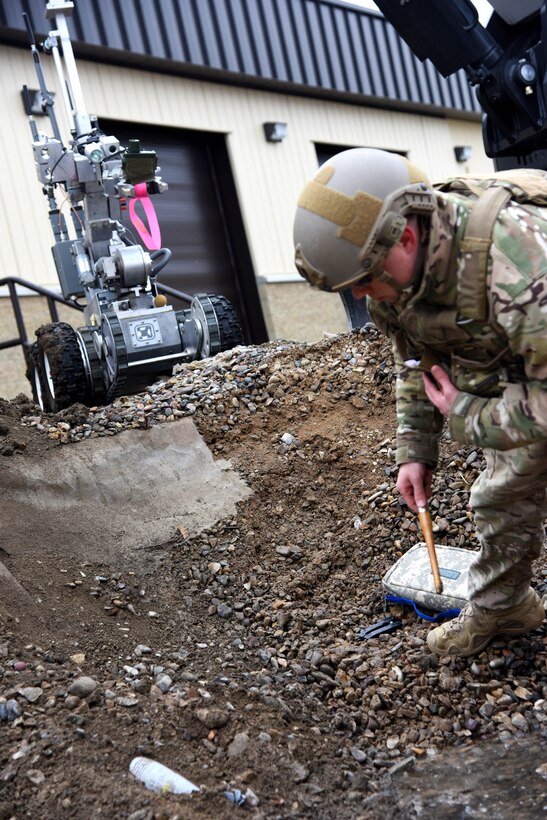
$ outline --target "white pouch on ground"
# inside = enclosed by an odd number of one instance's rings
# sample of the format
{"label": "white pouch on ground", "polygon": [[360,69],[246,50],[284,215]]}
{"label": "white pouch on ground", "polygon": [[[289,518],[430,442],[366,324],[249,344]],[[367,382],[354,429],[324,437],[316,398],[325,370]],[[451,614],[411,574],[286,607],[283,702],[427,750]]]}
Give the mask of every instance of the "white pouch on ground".
{"label": "white pouch on ground", "polygon": [[477,553],[466,549],[442,545],[435,546],[443,588],[442,594],[436,593],[432,570],[426,545],[422,542],[409,549],[386,573],[382,582],[386,593],[411,600],[428,609],[441,612],[446,610],[463,608],[469,599],[468,590],[468,577],[470,565]]}
{"label": "white pouch on ground", "polygon": [[131,762],[129,768],[131,774],[143,783],[145,787],[155,792],[160,793],[189,794],[196,791],[200,791],[199,787],[161,763],[144,757],[136,757]]}

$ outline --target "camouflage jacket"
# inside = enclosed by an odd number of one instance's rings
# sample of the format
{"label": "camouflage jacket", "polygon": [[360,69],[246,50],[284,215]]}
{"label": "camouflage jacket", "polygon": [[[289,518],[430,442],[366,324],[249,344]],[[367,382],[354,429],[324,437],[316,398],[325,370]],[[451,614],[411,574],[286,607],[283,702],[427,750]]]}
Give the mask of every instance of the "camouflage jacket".
{"label": "camouflage jacket", "polygon": [[[495,225],[488,263],[487,286],[490,314],[490,321],[461,325],[457,324],[458,271],[462,264],[459,246],[469,214],[469,206],[463,196],[438,192],[438,209],[432,221],[419,284],[401,296],[395,305],[369,300],[368,308],[376,325],[393,339],[397,370],[397,464],[412,461],[436,464],[443,418],[427,398],[422,383],[422,371],[436,362],[444,367],[459,391],[450,416],[451,438],[466,444],[504,450],[547,439],[547,209],[511,203],[501,211]],[[419,367],[407,364],[412,359]]]}

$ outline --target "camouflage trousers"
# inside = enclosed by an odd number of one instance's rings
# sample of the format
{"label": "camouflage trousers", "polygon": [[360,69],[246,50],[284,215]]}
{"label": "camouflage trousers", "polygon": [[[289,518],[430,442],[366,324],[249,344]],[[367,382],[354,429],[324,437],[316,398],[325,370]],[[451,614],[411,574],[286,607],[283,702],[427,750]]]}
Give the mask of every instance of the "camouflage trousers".
{"label": "camouflage trousers", "polygon": [[502,609],[516,605],[522,601],[530,585],[533,561],[539,557],[545,541],[544,519],[547,514],[547,441],[507,451],[485,450],[486,468],[473,485],[470,500],[474,514],[481,550],[471,566],[469,577],[470,599],[479,605],[492,609]]}

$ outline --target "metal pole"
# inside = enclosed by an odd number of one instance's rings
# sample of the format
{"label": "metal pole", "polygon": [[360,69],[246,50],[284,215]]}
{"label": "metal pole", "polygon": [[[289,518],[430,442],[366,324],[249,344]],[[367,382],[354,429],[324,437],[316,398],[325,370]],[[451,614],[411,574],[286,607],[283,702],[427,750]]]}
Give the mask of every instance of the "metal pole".
{"label": "metal pole", "polygon": [[[75,60],[65,15],[65,12],[72,13],[74,3],[61,0],[50,0],[46,7],[46,17],[55,17],[56,32],[50,32],[50,36],[59,36],[64,63],[67,74],[67,82],[72,106],[71,112],[77,137],[87,134],[92,130],[90,117],[87,112]],[[64,82],[64,77],[60,77],[61,81]]]}
{"label": "metal pole", "polygon": [[62,140],[59,128],[54,111],[54,101],[47,88],[43,71],[41,66],[39,53],[36,47],[33,33],[28,15],[24,12],[23,16],[30,42],[31,51],[35,65],[36,72],[44,105],[47,109],[47,113],[51,123],[55,138],[62,144]]}
{"label": "metal pole", "polygon": [[24,346],[28,344],[28,340],[25,327],[24,320],[14,282],[8,280],[7,284],[9,290],[11,302],[19,335],[19,343]]}

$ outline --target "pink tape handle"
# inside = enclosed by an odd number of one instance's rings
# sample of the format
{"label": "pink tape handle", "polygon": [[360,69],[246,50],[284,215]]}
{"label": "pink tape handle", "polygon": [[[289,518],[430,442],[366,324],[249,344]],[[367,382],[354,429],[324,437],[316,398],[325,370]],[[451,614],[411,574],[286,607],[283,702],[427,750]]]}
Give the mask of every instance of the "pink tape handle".
{"label": "pink tape handle", "polygon": [[[157,250],[161,248],[161,234],[157,217],[154,207],[148,195],[146,183],[140,183],[134,186],[136,197],[129,199],[129,213],[131,222],[136,229],[141,239],[148,250]],[[141,202],[144,211],[148,222],[148,228],[135,211],[137,201]]]}

